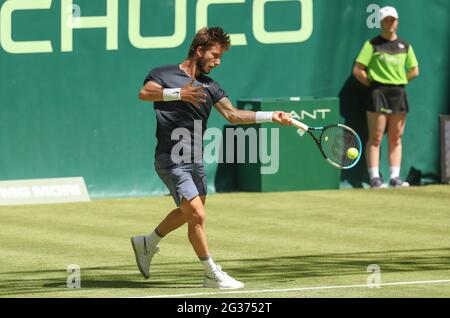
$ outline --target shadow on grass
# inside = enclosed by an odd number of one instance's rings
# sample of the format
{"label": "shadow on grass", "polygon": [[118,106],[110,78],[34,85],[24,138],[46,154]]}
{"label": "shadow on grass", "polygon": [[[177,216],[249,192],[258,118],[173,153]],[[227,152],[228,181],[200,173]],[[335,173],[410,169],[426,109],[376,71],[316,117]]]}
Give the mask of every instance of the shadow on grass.
{"label": "shadow on grass", "polygon": [[393,251],[329,254],[298,256],[277,258],[255,259],[242,260],[243,264],[250,264],[234,270],[239,276],[247,281],[257,281],[263,279],[269,279],[279,282],[293,280],[304,277],[342,276],[347,275],[368,275],[367,270],[368,265],[372,264],[376,264],[380,266],[382,273],[403,272],[438,271],[450,269],[450,248],[434,249],[400,250]]}
{"label": "shadow on grass", "polygon": [[[367,275],[367,265],[376,264],[380,266],[382,273],[433,271],[450,270],[450,248],[437,248],[435,249],[398,250],[375,252],[343,253],[293,256],[270,258],[258,258],[234,260],[218,260],[225,270],[237,278],[247,283],[265,281],[272,285],[287,282],[306,277],[316,277],[354,275]],[[160,264],[155,263],[153,267],[153,276],[148,280],[142,279],[135,265],[124,265],[81,268],[81,284],[82,290],[91,289],[189,289],[201,287],[202,269],[197,262],[187,262]],[[18,271],[0,273],[0,296],[9,296],[33,293],[43,294],[60,291],[63,297],[65,292],[75,290],[67,288],[66,281],[69,274],[59,269],[52,270]],[[36,279],[28,279],[36,275]]]}

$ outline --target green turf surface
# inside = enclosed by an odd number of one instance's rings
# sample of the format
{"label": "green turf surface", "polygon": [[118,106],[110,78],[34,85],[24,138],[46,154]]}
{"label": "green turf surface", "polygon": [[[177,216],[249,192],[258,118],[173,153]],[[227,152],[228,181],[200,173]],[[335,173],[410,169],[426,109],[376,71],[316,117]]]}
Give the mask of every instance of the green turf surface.
{"label": "green turf surface", "polygon": [[[381,269],[381,283],[450,280],[450,186],[427,186],[408,189],[317,191],[274,193],[239,193],[210,195],[207,201],[207,234],[212,255],[225,271],[246,284],[244,291],[257,291],[251,294],[203,294],[196,297],[450,297],[450,282],[422,284],[383,285],[379,288],[357,287],[282,291],[286,289],[331,286],[365,285],[370,273],[366,271],[369,264],[377,264]],[[173,232],[162,241],[160,254],[154,257],[151,279],[145,281],[138,272],[130,242],[130,236],[150,232],[173,206],[171,197],[149,197],[151,198],[106,200],[74,204],[0,207],[0,297],[132,297],[221,292],[217,290],[201,288],[203,270],[188,242],[186,226]],[[66,285],[68,264],[78,264],[81,269],[81,289],[69,289]],[[281,291],[264,292],[273,288]]]}

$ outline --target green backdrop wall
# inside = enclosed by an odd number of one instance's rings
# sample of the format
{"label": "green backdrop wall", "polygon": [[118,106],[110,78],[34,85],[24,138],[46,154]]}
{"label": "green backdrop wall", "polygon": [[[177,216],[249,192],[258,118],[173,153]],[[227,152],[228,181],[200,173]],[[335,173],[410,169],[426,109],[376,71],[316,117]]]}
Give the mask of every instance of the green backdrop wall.
{"label": "green backdrop wall", "polygon": [[[370,27],[373,20],[372,4],[397,6],[400,17],[399,34],[413,45],[420,64],[421,76],[407,87],[411,108],[404,140],[403,177],[413,165],[424,172],[439,173],[439,114],[449,113],[449,22],[450,2],[446,0],[393,0],[389,1],[333,0],[272,1],[260,0],[199,1],[191,0],[73,0],[50,0],[1,0],[0,22],[0,180],[83,176],[92,197],[135,196],[166,193],[153,168],[155,121],[152,104],[139,101],[137,96],[143,80],[150,69],[158,65],[181,62],[185,57],[192,37],[198,27],[204,24],[222,26],[231,34],[236,45],[224,55],[221,66],[211,74],[228,92],[230,99],[294,96],[340,96],[342,120],[355,127],[365,139],[365,116],[360,104],[365,90],[350,76],[353,62],[364,41],[379,34],[379,29]],[[102,21],[108,28],[78,28],[78,20],[69,20],[71,16],[109,16]],[[223,176],[216,180],[217,164],[208,164],[209,191],[233,189],[220,184],[232,184]],[[342,179],[357,187],[367,179],[363,161],[354,169],[342,175]],[[227,122],[214,110],[208,126],[222,128]],[[387,157],[384,151],[382,172],[387,173]],[[67,27],[68,23],[75,26],[72,40]],[[84,19],[80,26],[93,22]]]}

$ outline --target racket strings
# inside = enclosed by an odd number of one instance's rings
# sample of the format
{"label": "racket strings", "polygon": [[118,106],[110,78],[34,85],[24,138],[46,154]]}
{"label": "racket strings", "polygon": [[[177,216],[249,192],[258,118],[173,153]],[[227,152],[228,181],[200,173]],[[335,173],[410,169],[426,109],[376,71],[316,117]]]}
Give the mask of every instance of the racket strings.
{"label": "racket strings", "polygon": [[321,138],[321,146],[324,153],[328,158],[330,160],[343,167],[349,166],[359,159],[359,155],[355,158],[350,158],[347,154],[348,148],[355,148],[360,155],[361,151],[361,145],[357,136],[350,130],[340,126],[335,126],[327,128],[323,132]]}

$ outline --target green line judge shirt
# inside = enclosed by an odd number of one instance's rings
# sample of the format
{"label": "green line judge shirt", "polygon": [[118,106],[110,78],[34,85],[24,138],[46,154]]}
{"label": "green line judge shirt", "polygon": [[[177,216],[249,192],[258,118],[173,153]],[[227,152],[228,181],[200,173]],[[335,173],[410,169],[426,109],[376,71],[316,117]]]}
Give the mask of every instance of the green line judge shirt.
{"label": "green line judge shirt", "polygon": [[381,36],[377,36],[369,41],[366,41],[356,60],[359,63],[367,67],[367,71],[369,80],[385,84],[403,85],[408,83],[406,72],[419,65],[414,52],[412,46],[405,41],[399,38],[394,41],[388,41]]}

